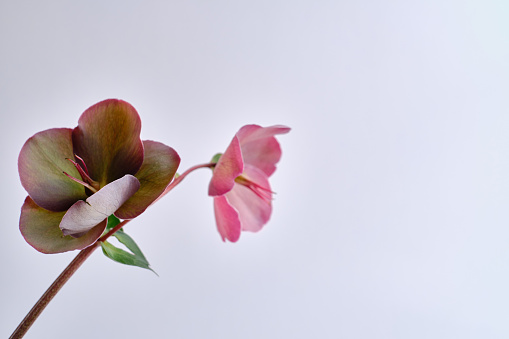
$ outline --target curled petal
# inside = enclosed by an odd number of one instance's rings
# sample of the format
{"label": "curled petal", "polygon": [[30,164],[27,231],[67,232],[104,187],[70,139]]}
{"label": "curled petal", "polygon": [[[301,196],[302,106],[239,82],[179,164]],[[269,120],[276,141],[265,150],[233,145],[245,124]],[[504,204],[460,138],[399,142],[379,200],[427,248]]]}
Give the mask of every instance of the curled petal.
{"label": "curled petal", "polygon": [[242,173],[244,165],[242,155],[238,138],[235,136],[223,155],[219,159],[214,169],[212,178],[209,184],[209,188],[208,192],[209,196],[217,196],[222,195],[231,190],[235,184],[234,179]]}
{"label": "curled petal", "polygon": [[72,130],[64,128],[51,129],[40,132],[29,138],[22,148],[18,160],[18,167],[21,183],[36,204],[48,210],[57,212],[66,210],[77,200],[86,198],[85,190],[83,186],[67,177],[63,171],[76,178],[80,178],[79,173],[72,163],[66,160],[66,158],[73,159]]}
{"label": "curled petal", "polygon": [[[225,195],[231,205],[238,213],[240,219],[241,229],[244,231],[258,232],[269,220],[272,212],[271,193],[267,199],[267,197],[256,193],[253,189],[237,183],[234,188]],[[260,170],[250,165],[246,165],[243,176],[253,182],[258,186],[264,188],[265,194],[270,191],[270,186],[266,174]]]}
{"label": "curled petal", "polygon": [[224,242],[226,238],[231,242],[235,242],[239,239],[241,230],[241,226],[238,212],[232,207],[226,198],[227,197],[223,195],[221,196],[214,197],[214,208],[216,223],[219,232]]}
{"label": "curled petal", "polygon": [[110,99],[98,103],[87,109],[81,116],[78,122],[78,126],[74,130],[72,136],[74,152],[83,159],[87,166],[91,178],[99,183],[101,187],[127,174],[135,175],[143,163],[143,145],[140,139],[141,121],[137,112],[129,103],[120,100]]}
{"label": "curled petal", "polygon": [[140,185],[138,179],[131,175],[127,175],[107,185],[84,201],[82,200],[77,201],[64,215],[60,224],[60,228],[64,235],[70,235],[74,237],[80,237],[106,218],[112,214],[139,189]]}
{"label": "curled petal", "polygon": [[241,128],[237,133],[237,135],[241,144],[245,144],[246,143],[255,141],[269,137],[273,137],[275,135],[288,133],[292,129],[283,125],[277,125],[266,127],[262,127],[258,125],[252,124],[250,125],[246,125]]}
{"label": "curled petal", "polygon": [[281,149],[279,144],[274,135],[289,133],[290,129],[289,127],[279,125],[268,127],[261,127],[257,125],[246,125],[237,132],[237,136],[241,146],[244,163],[252,165],[264,171],[267,176],[272,175],[276,169],[276,163],[281,159]]}
{"label": "curled petal", "polygon": [[86,248],[95,242],[101,235],[106,227],[107,222],[104,220],[90,229],[86,234],[79,238],[74,238],[70,236],[64,236],[60,230],[59,225],[65,212],[53,212],[40,207],[29,197],[27,197],[21,209],[20,226],[20,231],[27,242],[33,247],[40,252],[49,254],[52,253],[59,253],[73,250]]}
{"label": "curled petal", "polygon": [[171,181],[177,170],[180,162],[180,158],[175,150],[161,143],[153,141],[143,141],[145,151],[143,164],[139,171],[135,175],[140,183],[140,189],[119,208],[114,214],[121,219],[131,219],[141,214],[153,201],[157,199]]}

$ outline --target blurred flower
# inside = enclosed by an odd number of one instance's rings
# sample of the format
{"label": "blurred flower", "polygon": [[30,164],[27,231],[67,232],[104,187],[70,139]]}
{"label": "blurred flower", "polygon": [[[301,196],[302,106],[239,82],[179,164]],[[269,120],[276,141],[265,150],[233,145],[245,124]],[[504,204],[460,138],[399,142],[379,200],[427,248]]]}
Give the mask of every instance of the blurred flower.
{"label": "blurred flower", "polygon": [[258,232],[268,221],[272,211],[272,193],[268,179],[276,169],[276,163],[280,160],[281,154],[280,146],[274,135],[289,133],[290,128],[283,126],[261,127],[257,125],[246,125],[239,130],[226,150],[219,158],[213,170],[213,175],[209,185],[209,196],[214,196],[214,208],[217,227],[223,241],[227,239],[233,243],[239,239],[241,231]]}
{"label": "blurred flower", "polygon": [[29,194],[22,207],[20,221],[20,230],[26,241],[37,250],[44,253],[55,253],[84,248],[94,243],[101,235],[105,229],[108,215],[114,214],[120,219],[132,219],[140,214],[161,194],[172,179],[180,162],[178,154],[171,148],[161,143],[140,140],[141,121],[134,107],[124,101],[111,99],[93,105],[82,114],[75,129],[58,128],[42,131],[29,138],[22,148],[18,160],[18,167],[21,183]]}

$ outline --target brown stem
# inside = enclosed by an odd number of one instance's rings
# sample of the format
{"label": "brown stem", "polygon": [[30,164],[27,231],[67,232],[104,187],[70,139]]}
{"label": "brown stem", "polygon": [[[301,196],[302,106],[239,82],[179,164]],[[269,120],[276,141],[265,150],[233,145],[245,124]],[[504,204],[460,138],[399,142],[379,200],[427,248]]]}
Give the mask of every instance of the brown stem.
{"label": "brown stem", "polygon": [[[53,298],[70,278],[85,261],[99,246],[100,242],[103,242],[131,220],[124,220],[101,237],[95,243],[81,251],[56,279],[37,302],[9,338],[12,339],[18,339],[23,337],[38,317]],[[155,200],[157,201],[176,186],[191,172],[199,168],[213,167],[215,163],[209,163],[192,167],[176,178],[170,183],[162,194]]]}
{"label": "brown stem", "polygon": [[68,280],[83,263],[95,250],[98,247],[99,243],[97,242],[92,245],[82,250],[64,270],[40,298],[16,329],[10,337],[10,339],[15,339],[22,338],[40,314]]}
{"label": "brown stem", "polygon": [[96,243],[103,242],[105,241],[112,235],[120,229],[126,224],[133,219],[128,219],[130,220],[125,220],[121,222],[116,226],[109,231],[104,235],[100,237]]}
{"label": "brown stem", "polygon": [[85,261],[99,246],[100,242],[103,242],[131,220],[124,220],[100,238],[92,245],[82,250],[55,280],[29,312],[10,337],[10,339],[15,339],[22,338],[45,308],[53,298],[70,278]]}

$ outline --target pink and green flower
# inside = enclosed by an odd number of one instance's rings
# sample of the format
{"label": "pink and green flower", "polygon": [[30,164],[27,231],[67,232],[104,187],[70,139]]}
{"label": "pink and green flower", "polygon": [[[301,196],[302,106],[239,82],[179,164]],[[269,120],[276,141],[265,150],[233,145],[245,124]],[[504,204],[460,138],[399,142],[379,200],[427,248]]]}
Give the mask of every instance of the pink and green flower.
{"label": "pink and green flower", "polygon": [[55,128],[39,132],[27,140],[19,154],[18,165],[21,183],[29,194],[22,207],[20,221],[20,230],[26,241],[37,250],[44,253],[56,253],[85,248],[95,242],[105,230],[108,216],[112,214],[121,219],[132,219],[143,213],[148,206],[158,198],[173,178],[180,162],[178,154],[171,148],[159,142],[140,139],[141,123],[138,113],[131,105],[124,101],[111,99],[101,102],[89,108],[81,116],[75,129]]}

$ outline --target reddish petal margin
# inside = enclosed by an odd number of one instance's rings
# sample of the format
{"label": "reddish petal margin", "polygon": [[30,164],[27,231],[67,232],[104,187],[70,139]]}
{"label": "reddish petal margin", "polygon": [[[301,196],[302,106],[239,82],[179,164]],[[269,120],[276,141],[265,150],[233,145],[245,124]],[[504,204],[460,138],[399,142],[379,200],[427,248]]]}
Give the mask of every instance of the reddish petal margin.
{"label": "reddish petal margin", "polygon": [[214,209],[217,228],[224,242],[226,238],[231,242],[237,242],[240,237],[241,229],[239,215],[236,210],[232,207],[224,195],[220,196],[214,198]]}
{"label": "reddish petal margin", "polygon": [[63,172],[65,172],[78,179],[82,179],[72,163],[65,158],[74,159],[72,143],[72,129],[60,128],[57,129],[51,129],[40,132],[29,138],[21,149],[18,160],[18,167],[21,183],[35,203],[44,208],[53,211],[64,211],[78,200],[86,198],[85,190],[83,186],[68,178]]}
{"label": "reddish petal margin", "polygon": [[38,251],[47,254],[57,253],[86,248],[95,242],[101,235],[106,227],[107,221],[105,220],[94,227],[88,232],[80,238],[74,238],[70,236],[64,236],[59,227],[60,221],[66,212],[52,212],[40,207],[29,197],[27,197],[21,209],[20,226],[20,231],[27,242]]}
{"label": "reddish petal margin", "polygon": [[140,117],[132,105],[126,102],[114,99],[110,99],[98,103],[87,109],[81,116],[72,136],[74,151],[77,155],[84,159],[93,180],[98,181],[101,187],[127,174],[134,175],[142,165],[143,159],[143,145],[140,139],[141,123]]}
{"label": "reddish petal margin", "polygon": [[213,171],[213,175],[209,185],[208,196],[217,196],[222,195],[229,191],[233,188],[235,178],[242,174],[244,164],[238,138],[235,136],[223,155],[219,159]]}
{"label": "reddish petal margin", "polygon": [[143,164],[135,176],[140,182],[140,189],[115,212],[115,216],[121,219],[132,219],[143,213],[150,204],[158,198],[174,177],[180,163],[180,158],[176,151],[170,147],[158,142],[147,140],[143,142],[145,151]]}
{"label": "reddish petal margin", "polygon": [[[272,203],[270,199],[264,199],[249,188],[240,184],[236,184],[234,188],[225,195],[231,205],[238,213],[242,231],[256,232],[262,229],[265,224],[269,221],[272,211]],[[267,175],[260,170],[250,165],[246,165],[243,176],[267,190],[265,193],[270,192],[270,186]]]}
{"label": "reddish petal margin", "polygon": [[265,172],[267,176],[272,175],[276,169],[276,165],[279,161],[281,157],[281,149],[278,142],[274,136],[280,134],[284,134],[289,132],[290,128],[285,126],[279,125],[267,127],[263,127],[256,125],[245,125],[237,133],[241,147],[244,161],[245,164],[250,164],[260,169]]}
{"label": "reddish petal margin", "polygon": [[85,200],[87,201],[79,200],[65,213],[59,226],[64,235],[70,235],[76,238],[81,237],[96,225],[107,218],[112,214],[139,189],[140,185],[139,181],[133,175],[128,175],[116,180],[105,186],[96,193]]}

